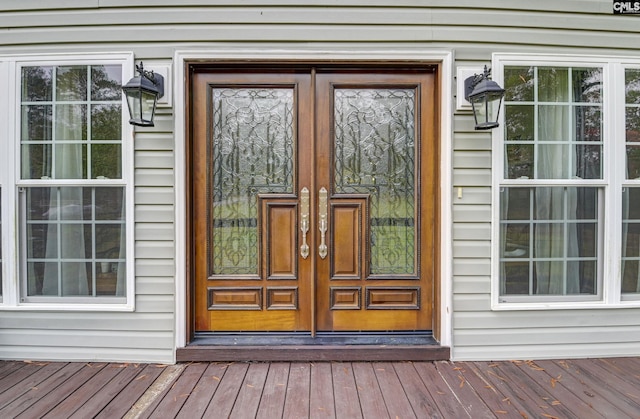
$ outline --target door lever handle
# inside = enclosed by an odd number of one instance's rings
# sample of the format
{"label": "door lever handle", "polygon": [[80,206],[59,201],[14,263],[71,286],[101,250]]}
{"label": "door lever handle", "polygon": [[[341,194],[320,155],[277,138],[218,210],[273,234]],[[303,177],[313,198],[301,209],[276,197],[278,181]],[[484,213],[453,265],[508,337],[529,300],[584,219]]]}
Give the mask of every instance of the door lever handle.
{"label": "door lever handle", "polygon": [[303,259],[306,259],[309,255],[310,248],[307,242],[307,234],[309,230],[309,191],[307,187],[303,187],[301,191],[300,203],[300,216],[301,220],[300,224],[300,228],[302,232],[302,244],[300,248],[300,254]]}
{"label": "door lever handle", "polygon": [[319,221],[319,226],[321,242],[318,248],[319,255],[322,259],[326,258],[328,251],[328,247],[326,243],[326,233],[328,228],[327,211],[327,191],[323,186],[319,192],[319,205],[318,209]]}

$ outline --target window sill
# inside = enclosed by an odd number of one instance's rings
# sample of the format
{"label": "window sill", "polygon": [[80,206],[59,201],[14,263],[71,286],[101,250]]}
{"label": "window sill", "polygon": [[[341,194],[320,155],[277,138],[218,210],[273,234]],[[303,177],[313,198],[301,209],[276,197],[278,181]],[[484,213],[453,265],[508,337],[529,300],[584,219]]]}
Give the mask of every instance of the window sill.
{"label": "window sill", "polygon": [[600,301],[569,302],[565,301],[561,302],[538,302],[534,303],[518,302],[508,302],[492,303],[491,310],[494,311],[533,311],[537,310],[541,311],[546,310],[571,310],[594,309],[617,309],[640,308],[640,301],[636,300],[628,300],[615,303],[607,303]]}
{"label": "window sill", "polygon": [[0,304],[0,311],[38,311],[61,312],[132,312],[136,309],[133,304],[126,303],[80,304],[58,303],[54,304],[50,303],[25,303],[17,305],[12,305]]}

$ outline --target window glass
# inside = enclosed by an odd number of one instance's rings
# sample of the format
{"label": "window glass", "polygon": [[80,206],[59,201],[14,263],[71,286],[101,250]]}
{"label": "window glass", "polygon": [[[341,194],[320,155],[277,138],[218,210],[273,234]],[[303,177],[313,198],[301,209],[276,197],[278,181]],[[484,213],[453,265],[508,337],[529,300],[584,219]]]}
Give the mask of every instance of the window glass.
{"label": "window glass", "polygon": [[[640,188],[636,185],[630,185],[623,187],[622,202],[622,261],[621,265],[622,277],[621,290],[623,294],[640,294]],[[626,178],[630,180],[640,180],[640,69],[626,69],[625,74],[625,111],[626,120],[625,127],[626,149]]]}
{"label": "window glass", "polygon": [[[603,263],[599,257],[602,251],[601,225],[604,220],[601,209],[605,188],[590,186],[581,186],[578,182],[602,178],[602,157],[604,146],[602,134],[602,67],[508,66],[505,70],[505,162],[504,177],[524,182],[522,186],[503,186],[500,190],[500,293],[501,297],[516,296],[535,296],[540,300],[547,298],[593,298],[600,295],[599,282]],[[558,186],[538,185],[544,181],[561,182]]]}
{"label": "window glass", "polygon": [[[123,184],[96,185],[94,179],[122,179],[123,173],[122,163],[121,102],[122,67],[118,65],[89,66],[85,65],[63,66],[24,66],[21,71],[21,120],[20,124],[21,178],[25,180],[38,180],[37,184],[29,183],[19,189],[21,220],[21,239],[24,252],[22,292],[26,301],[40,301],[44,298],[65,297],[62,301],[89,302],[98,297],[125,297],[126,284],[125,189]],[[76,180],[78,185],[59,184],[58,180]],[[113,298],[109,301],[123,301],[118,298]]]}
{"label": "window glass", "polygon": [[602,220],[599,204],[601,191],[595,187],[562,187],[504,187],[501,192],[500,234],[501,238],[500,260],[501,280],[501,295],[541,295],[548,296],[597,295],[599,263],[598,255],[601,247],[598,227]]}
{"label": "window glass", "polygon": [[122,177],[121,156],[121,65],[105,66],[31,66],[22,68],[21,139],[21,179],[90,179],[103,178],[118,179]]}
{"label": "window glass", "polygon": [[23,190],[25,207],[27,296],[123,296],[125,287],[125,214],[124,187],[28,187]]}
{"label": "window glass", "polygon": [[511,179],[601,179],[603,146],[602,127],[602,68],[505,67],[506,94],[505,99],[505,150],[506,154],[505,177]]}

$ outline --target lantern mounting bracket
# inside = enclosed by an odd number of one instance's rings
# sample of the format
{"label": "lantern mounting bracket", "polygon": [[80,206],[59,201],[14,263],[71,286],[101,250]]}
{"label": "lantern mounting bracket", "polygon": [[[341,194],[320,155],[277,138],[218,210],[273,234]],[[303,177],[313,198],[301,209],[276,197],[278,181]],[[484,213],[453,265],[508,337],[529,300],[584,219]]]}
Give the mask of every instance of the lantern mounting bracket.
{"label": "lantern mounting bracket", "polygon": [[155,86],[158,91],[157,99],[164,97],[164,78],[162,75],[154,73],[153,69],[150,71],[144,69],[142,60],[138,66],[136,63],[136,70],[140,76],[145,78],[151,82]]}

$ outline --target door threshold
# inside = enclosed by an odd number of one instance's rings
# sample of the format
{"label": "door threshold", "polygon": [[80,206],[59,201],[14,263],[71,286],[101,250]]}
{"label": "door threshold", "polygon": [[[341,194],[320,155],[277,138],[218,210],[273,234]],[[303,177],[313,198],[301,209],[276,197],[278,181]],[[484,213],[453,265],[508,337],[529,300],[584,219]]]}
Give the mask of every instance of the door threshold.
{"label": "door threshold", "polygon": [[392,333],[363,334],[345,333],[325,333],[312,337],[308,334],[291,333],[283,334],[260,333],[248,335],[244,334],[200,334],[186,347],[177,349],[177,362],[251,361],[262,362],[285,361],[426,361],[446,360],[450,359],[450,348],[442,346],[432,337],[431,333],[408,333],[404,334]]}

